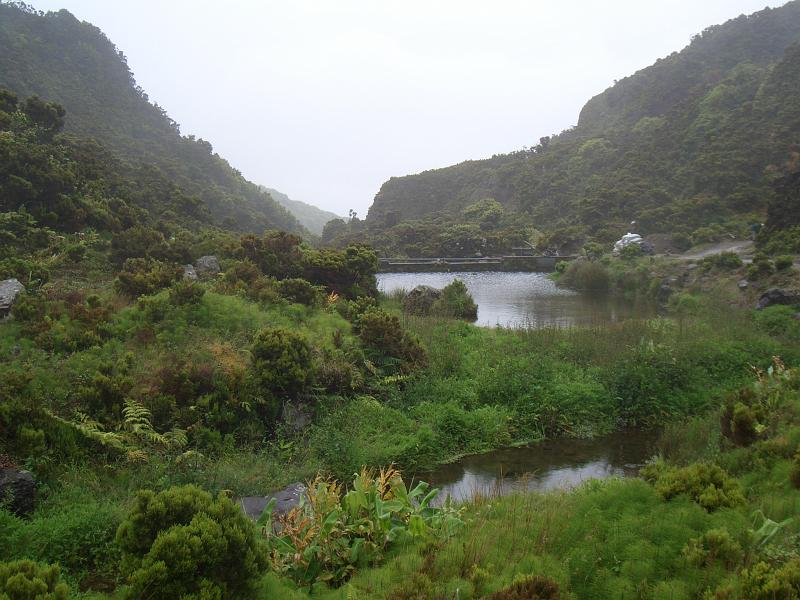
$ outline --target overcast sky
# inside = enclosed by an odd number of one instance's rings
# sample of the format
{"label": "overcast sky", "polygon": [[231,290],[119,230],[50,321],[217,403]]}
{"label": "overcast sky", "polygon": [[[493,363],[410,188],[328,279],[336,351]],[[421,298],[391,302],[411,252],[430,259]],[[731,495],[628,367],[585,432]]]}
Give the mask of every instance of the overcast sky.
{"label": "overcast sky", "polygon": [[124,52],[140,86],[180,124],[182,132],[204,138],[248,178],[343,215],[352,207],[364,216],[381,184],[388,178],[535,145],[539,138],[575,125],[582,104],[617,80],[686,45],[694,33],[738,15],[785,3],[762,0],[403,0],[82,0],[28,0],[41,10],[68,9],[79,18],[96,24]]}

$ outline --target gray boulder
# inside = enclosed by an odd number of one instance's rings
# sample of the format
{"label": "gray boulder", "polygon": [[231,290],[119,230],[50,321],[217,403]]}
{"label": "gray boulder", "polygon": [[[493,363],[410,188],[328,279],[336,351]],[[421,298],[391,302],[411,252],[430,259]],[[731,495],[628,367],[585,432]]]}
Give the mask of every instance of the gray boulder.
{"label": "gray boulder", "polygon": [[749,284],[748,280],[744,279],[741,279],[737,284],[739,289],[744,290],[748,288]]}
{"label": "gray boulder", "polygon": [[26,516],[33,512],[35,501],[35,493],[36,491],[34,479],[30,472],[17,470],[12,468],[0,469],[0,504],[6,507],[11,512],[20,516]]}
{"label": "gray boulder", "polygon": [[214,277],[220,273],[221,269],[217,257],[212,255],[202,257],[197,260],[194,269],[199,278]]}
{"label": "gray boulder", "polygon": [[312,422],[313,415],[310,407],[304,404],[296,402],[286,402],[283,407],[282,412],[282,417],[287,426],[297,433],[303,430]]}
{"label": "gray boulder", "polygon": [[0,281],[0,318],[6,317],[10,312],[12,306],[19,294],[25,291],[25,288],[17,279],[13,278],[4,281]]}
{"label": "gray boulder", "polygon": [[776,305],[795,305],[800,304],[800,290],[787,290],[779,288],[771,288],[762,294],[756,307],[757,311]]}
{"label": "gray boulder", "polygon": [[281,490],[270,495],[264,496],[255,496],[238,498],[238,502],[247,516],[254,520],[258,520],[269,502],[275,497],[276,503],[273,510],[273,518],[287,513],[294,508],[298,506],[306,494],[306,486],[302,483],[298,482],[292,484]]}
{"label": "gray boulder", "polygon": [[402,302],[404,311],[411,314],[424,315],[429,313],[434,302],[442,297],[442,290],[425,285],[419,285],[406,294]]}
{"label": "gray boulder", "polygon": [[190,281],[197,281],[198,277],[197,273],[193,265],[188,264],[184,266],[183,279]]}

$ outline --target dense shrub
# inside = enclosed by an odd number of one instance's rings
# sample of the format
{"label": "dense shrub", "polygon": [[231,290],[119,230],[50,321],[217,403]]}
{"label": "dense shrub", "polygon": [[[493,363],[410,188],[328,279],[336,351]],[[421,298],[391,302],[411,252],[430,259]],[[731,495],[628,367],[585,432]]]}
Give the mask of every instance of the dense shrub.
{"label": "dense shrub", "polygon": [[766,278],[772,275],[775,270],[774,265],[766,255],[759,253],[754,258],[747,271],[748,279],[755,280]]}
{"label": "dense shrub", "polygon": [[744,498],[739,483],[718,466],[711,463],[696,463],[682,468],[666,466],[662,463],[652,463],[641,469],[641,475],[648,481],[653,484],[656,490],[663,498],[668,499],[684,494],[710,512],[721,508],[738,506],[744,503]]}
{"label": "dense shrub", "polygon": [[463,319],[470,321],[476,321],[478,313],[478,306],[474,301],[465,284],[460,279],[456,279],[452,282],[443,288],[441,297],[432,304],[432,313],[438,315]]}
{"label": "dense shrub", "polygon": [[15,257],[10,257],[5,259],[0,259],[0,280],[12,278],[17,278],[25,287],[40,286],[50,280],[50,272],[46,265],[39,261],[31,259]]}
{"label": "dense shrub", "polygon": [[800,322],[795,316],[798,312],[793,306],[779,305],[774,305],[755,312],[753,317],[758,328],[773,336],[780,336],[796,338],[800,340]]}
{"label": "dense shrub", "polygon": [[113,237],[111,243],[111,256],[120,265],[128,259],[135,258],[163,258],[167,252],[167,243],[162,233],[154,229],[138,225],[117,233]]}
{"label": "dense shrub", "polygon": [[168,287],[177,280],[181,273],[181,268],[175,265],[171,265],[154,259],[135,258],[126,260],[114,284],[116,289],[119,293],[134,297],[152,294],[161,289]]}
{"label": "dense shrub", "polygon": [[199,304],[205,294],[205,289],[201,284],[187,280],[181,280],[172,287],[169,292],[169,298],[171,303],[176,306],[193,305]]}
{"label": "dense shrub", "polygon": [[365,311],[358,319],[356,325],[360,339],[366,348],[370,350],[383,360],[384,365],[388,366],[392,359],[399,363],[400,370],[408,372],[420,367],[426,363],[426,355],[424,350],[417,340],[402,328],[398,318],[378,308],[373,308]]}
{"label": "dense shrub", "polygon": [[744,570],[741,574],[743,597],[749,600],[761,600],[794,599],[800,597],[800,558],[794,558],[782,566],[777,567],[765,562],[759,562],[749,569]]}
{"label": "dense shrub", "polygon": [[725,399],[721,416],[721,430],[724,436],[739,446],[747,446],[753,443],[759,437],[759,431],[763,429],[761,422],[763,418],[763,411],[754,392],[751,388],[744,388],[736,392],[728,395]]}
{"label": "dense shrub", "polygon": [[65,583],[60,583],[60,571],[58,566],[42,565],[29,560],[21,560],[8,563],[0,563],[0,599],[5,600],[66,600],[69,594],[69,590]]}
{"label": "dense shrub", "polygon": [[601,263],[597,261],[574,260],[559,279],[558,284],[580,290],[601,291],[608,291],[610,283],[610,275],[606,267]]}
{"label": "dense shrub", "polygon": [[258,382],[265,389],[275,394],[283,394],[294,397],[304,389],[311,375],[311,349],[303,337],[289,330],[278,328],[265,328],[258,332],[251,348],[253,371]]}
{"label": "dense shrub", "polygon": [[193,485],[169,489],[157,494],[146,489],[137,494],[135,506],[117,531],[117,542],[123,553],[122,570],[129,583],[128,598],[179,599],[245,598],[250,596],[255,582],[265,566],[262,550],[258,546],[254,528],[242,511],[222,494],[216,499]]}
{"label": "dense shrub", "polygon": [[119,514],[113,503],[84,498],[80,498],[79,502],[44,511],[34,519],[27,523],[15,542],[21,555],[46,563],[58,564],[73,577],[89,573],[112,573],[116,571],[118,559],[118,551],[115,544],[115,533],[119,523]]}
{"label": "dense shrub", "polygon": [[699,537],[690,540],[683,550],[684,555],[690,563],[698,567],[707,567],[719,562],[729,569],[734,567],[742,560],[744,553],[742,547],[730,534],[726,528],[709,530]]}
{"label": "dense shrub", "polygon": [[723,253],[707,256],[700,261],[701,268],[705,270],[717,270],[732,271],[742,267],[743,262],[739,256],[733,252],[723,252]]}
{"label": "dense shrub", "polygon": [[553,580],[543,576],[532,576],[520,580],[507,587],[496,592],[489,596],[487,600],[561,600],[562,596],[560,592],[558,584]]}
{"label": "dense shrub", "polygon": [[794,257],[789,255],[783,255],[775,258],[774,263],[775,269],[780,272],[782,271],[786,271],[792,268],[794,263]]}
{"label": "dense shrub", "polygon": [[322,289],[313,285],[309,281],[299,278],[292,278],[283,280],[277,283],[278,292],[281,297],[291,302],[301,304],[312,307],[319,305],[322,299]]}

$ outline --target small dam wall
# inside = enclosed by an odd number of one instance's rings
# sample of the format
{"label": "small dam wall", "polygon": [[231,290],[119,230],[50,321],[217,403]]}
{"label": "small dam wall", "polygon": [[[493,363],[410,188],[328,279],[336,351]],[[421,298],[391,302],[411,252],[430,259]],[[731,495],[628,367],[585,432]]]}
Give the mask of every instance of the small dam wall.
{"label": "small dam wall", "polygon": [[503,256],[499,257],[483,257],[479,258],[469,257],[425,258],[379,258],[379,272],[389,273],[444,272],[487,272],[491,271],[514,272],[553,272],[558,262],[575,260],[576,256]]}

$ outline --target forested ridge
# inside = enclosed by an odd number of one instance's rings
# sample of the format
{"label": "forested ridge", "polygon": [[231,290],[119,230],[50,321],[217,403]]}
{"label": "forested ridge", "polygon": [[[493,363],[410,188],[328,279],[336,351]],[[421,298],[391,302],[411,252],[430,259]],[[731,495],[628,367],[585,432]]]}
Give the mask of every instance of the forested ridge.
{"label": "forested ridge", "polygon": [[331,220],[340,218],[335,214],[319,208],[312,204],[290,198],[289,196],[277,190],[263,186],[260,186],[262,190],[266,192],[275,200],[294,215],[304,227],[317,236],[321,235],[325,224]]}
{"label": "forested ridge", "polygon": [[800,3],[793,1],[781,7],[739,17],[699,33],[687,47],[622,80],[589,101],[581,112],[578,125],[520,151],[392,179],[382,185],[365,221],[330,228],[328,240],[368,239],[385,252],[422,256],[502,252],[524,240],[555,248],[578,247],[586,240],[609,242],[625,232],[633,220],[640,234],[664,233],[678,235],[682,242],[702,242],[745,233],[748,224],[764,221],[768,204],[774,197],[774,182],[792,168],[792,154],[800,140],[800,45]]}
{"label": "forested ridge", "polygon": [[138,86],[122,52],[94,25],[80,21],[67,11],[43,13],[21,3],[0,3],[0,85],[22,97],[39,96],[64,107],[69,115],[65,125],[65,132],[84,139],[94,139],[117,157],[122,167],[139,181],[156,182],[160,190],[150,190],[155,202],[160,202],[165,195],[179,193],[204,209],[214,224],[230,229],[259,232],[267,228],[280,229],[301,233],[305,230],[290,213],[213,152],[211,144],[204,140],[181,135],[179,125],[159,106],[150,102],[146,93]]}

